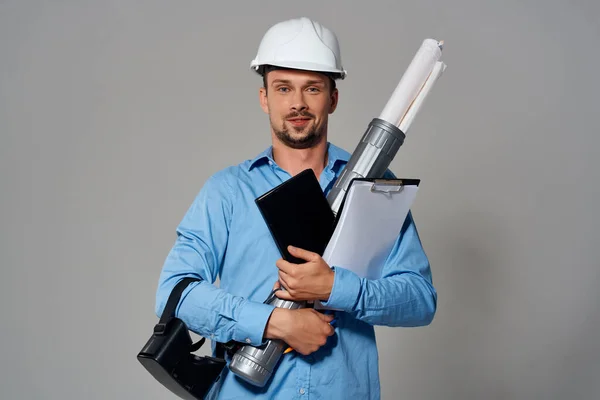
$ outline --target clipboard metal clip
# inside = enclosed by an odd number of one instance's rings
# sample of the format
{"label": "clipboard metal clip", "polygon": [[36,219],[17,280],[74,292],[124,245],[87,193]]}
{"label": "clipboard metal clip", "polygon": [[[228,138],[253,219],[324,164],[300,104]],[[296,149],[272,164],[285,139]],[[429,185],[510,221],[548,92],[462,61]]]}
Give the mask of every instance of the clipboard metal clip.
{"label": "clipboard metal clip", "polygon": [[401,192],[404,188],[402,180],[375,179],[371,187],[371,192],[380,192],[384,193]]}

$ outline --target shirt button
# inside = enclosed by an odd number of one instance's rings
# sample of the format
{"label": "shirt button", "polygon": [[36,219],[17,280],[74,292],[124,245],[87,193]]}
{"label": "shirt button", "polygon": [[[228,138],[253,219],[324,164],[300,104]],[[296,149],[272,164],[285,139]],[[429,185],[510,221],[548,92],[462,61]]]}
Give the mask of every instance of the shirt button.
{"label": "shirt button", "polygon": [[301,388],[299,391],[299,392],[301,395],[305,394],[305,392],[304,388]]}
{"label": "shirt button", "polygon": [[251,343],[251,339],[249,338],[247,338],[246,337],[245,342],[250,344]]}

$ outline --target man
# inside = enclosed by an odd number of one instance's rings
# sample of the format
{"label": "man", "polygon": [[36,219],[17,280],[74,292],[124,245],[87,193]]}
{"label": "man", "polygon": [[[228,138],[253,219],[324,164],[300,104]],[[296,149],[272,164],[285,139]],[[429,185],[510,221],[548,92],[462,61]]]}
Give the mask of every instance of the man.
{"label": "man", "polygon": [[[294,352],[284,355],[267,385],[261,388],[243,382],[226,368],[208,397],[224,399],[293,399],[376,399],[380,397],[378,356],[373,325],[424,326],[432,321],[436,308],[437,295],[432,283],[430,267],[410,212],[384,267],[382,279],[363,280],[342,265],[329,265],[317,254],[301,249],[290,249],[291,254],[307,261],[301,264],[292,264],[283,260],[253,200],[308,167],[315,171],[325,195],[332,187],[351,155],[328,141],[328,118],[336,109],[339,94],[334,81],[345,77],[336,35],[320,24],[304,17],[279,23],[270,28],[263,38],[256,58],[251,64],[263,77],[264,86],[259,91],[261,107],[269,117],[273,145],[254,158],[216,172],[205,183],[177,229],[177,239],[162,269],[157,292],[156,312],[159,316],[174,285],[185,276],[201,278],[201,282],[193,282],[184,292],[176,313],[191,330],[215,342],[225,343],[231,340],[258,346],[268,339],[281,339],[294,348]],[[331,317],[311,308],[296,310],[279,309],[263,303],[274,287],[283,286],[287,291],[277,291],[279,297],[294,300],[321,300],[324,304],[344,311],[336,312],[337,324],[330,326]],[[218,276],[220,280],[219,289],[213,284]]]}

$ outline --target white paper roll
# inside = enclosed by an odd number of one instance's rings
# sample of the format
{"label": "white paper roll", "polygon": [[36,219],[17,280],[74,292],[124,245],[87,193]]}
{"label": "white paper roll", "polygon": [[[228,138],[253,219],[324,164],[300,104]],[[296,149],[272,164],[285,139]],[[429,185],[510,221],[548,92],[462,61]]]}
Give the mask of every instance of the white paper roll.
{"label": "white paper roll", "polygon": [[425,39],[401,79],[391,96],[379,117],[381,119],[398,126],[412,103],[420,91],[442,53],[440,42],[433,39]]}
{"label": "white paper roll", "polygon": [[431,90],[434,84],[443,73],[447,66],[441,60],[435,63],[433,70],[420,91],[402,119],[398,127],[403,133],[407,133],[414,119]]}

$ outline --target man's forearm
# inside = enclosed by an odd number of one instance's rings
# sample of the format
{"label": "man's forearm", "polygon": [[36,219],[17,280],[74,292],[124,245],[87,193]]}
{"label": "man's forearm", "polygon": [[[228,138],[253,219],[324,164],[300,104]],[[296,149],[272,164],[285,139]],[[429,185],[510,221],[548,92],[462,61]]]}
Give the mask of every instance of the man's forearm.
{"label": "man's forearm", "polygon": [[[249,300],[242,297],[233,295],[205,281],[191,283],[182,294],[182,298],[176,311],[176,316],[184,321],[190,330],[210,340],[223,343],[233,340],[254,345],[259,345],[265,341],[263,337],[268,320],[274,308],[273,306]],[[171,279],[168,283],[162,283],[157,293],[157,301],[156,312],[160,317],[172,288],[176,283],[175,279]]]}
{"label": "man's forearm", "polygon": [[428,325],[432,320],[436,311],[437,295],[432,285],[421,276],[412,272],[407,272],[376,280],[370,280],[358,277],[355,273],[341,268],[335,268],[336,274],[333,293],[328,302],[322,304],[333,308],[344,310],[356,318],[373,325],[400,326],[419,326]]}

